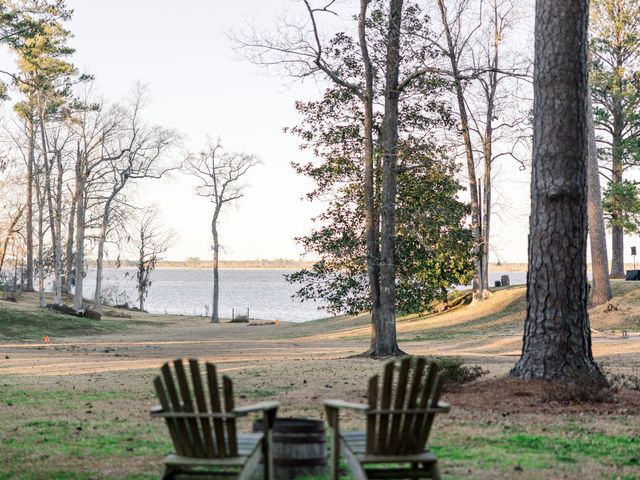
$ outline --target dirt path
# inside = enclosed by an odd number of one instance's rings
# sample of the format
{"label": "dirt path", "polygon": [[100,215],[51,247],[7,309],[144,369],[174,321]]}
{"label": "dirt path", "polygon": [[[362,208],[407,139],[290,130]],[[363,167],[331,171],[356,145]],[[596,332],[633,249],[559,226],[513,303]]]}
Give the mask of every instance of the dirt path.
{"label": "dirt path", "polygon": [[[350,357],[363,351],[367,345],[366,338],[353,336],[350,332],[341,338],[339,329],[330,340],[324,332],[298,336],[306,333],[304,327],[290,324],[255,326],[228,324],[215,325],[202,318],[185,318],[169,324],[155,325],[151,324],[133,332],[87,337],[51,339],[49,343],[0,343],[0,375],[12,375],[55,376],[156,369],[166,360],[181,357],[192,357],[227,365],[235,369],[252,368],[265,362],[278,362],[286,376],[292,360],[315,361]],[[401,341],[402,348],[410,354],[449,356],[460,356],[479,364],[497,375],[504,373],[520,354],[521,340],[520,336],[502,336],[458,341]],[[593,340],[594,355],[617,368],[630,371],[640,367],[640,334],[631,334],[626,340],[618,336],[594,333]]]}

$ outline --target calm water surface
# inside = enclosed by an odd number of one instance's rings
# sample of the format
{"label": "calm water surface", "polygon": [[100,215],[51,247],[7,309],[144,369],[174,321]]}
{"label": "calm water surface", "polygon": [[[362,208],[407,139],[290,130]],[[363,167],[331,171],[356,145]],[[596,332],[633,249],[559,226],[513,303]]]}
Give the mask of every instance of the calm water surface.
{"label": "calm water surface", "polygon": [[[287,283],[283,275],[296,271],[283,269],[221,269],[220,274],[220,291],[219,308],[221,317],[230,318],[234,308],[236,313],[245,313],[249,307],[251,318],[270,320],[278,319],[299,322],[328,317],[327,313],[319,308],[323,303],[308,301],[304,303],[291,298],[298,286]],[[152,272],[152,284],[144,308],[153,313],[160,313],[194,315],[207,315],[211,313],[213,275],[211,270],[199,269],[165,269],[159,268]],[[135,277],[135,270],[131,268],[112,269],[105,269],[103,282],[105,294],[118,303],[136,304]],[[489,282],[491,286],[504,274],[509,275],[512,285],[526,283],[526,272],[489,272]],[[95,286],[95,271],[90,271],[85,280],[85,297],[92,297]]]}
{"label": "calm water surface", "polygon": [[[326,312],[318,309],[321,303],[313,302],[302,302],[290,298],[298,288],[285,281],[284,275],[297,270],[271,269],[220,269],[220,280],[219,312],[222,318],[231,318],[233,308],[237,313],[245,313],[249,307],[251,318],[270,320],[277,319],[300,322],[329,316]],[[152,284],[144,308],[153,313],[183,314],[188,315],[202,315],[211,314],[213,274],[211,270],[199,269],[164,269],[160,268],[153,271],[151,275]],[[130,304],[134,304],[137,296],[135,289],[135,270],[130,268],[105,269],[103,280],[104,291],[114,296],[126,291]],[[95,271],[90,271],[85,280],[84,288],[86,297],[91,297],[95,287]],[[118,303],[122,303],[123,295],[118,295]]]}

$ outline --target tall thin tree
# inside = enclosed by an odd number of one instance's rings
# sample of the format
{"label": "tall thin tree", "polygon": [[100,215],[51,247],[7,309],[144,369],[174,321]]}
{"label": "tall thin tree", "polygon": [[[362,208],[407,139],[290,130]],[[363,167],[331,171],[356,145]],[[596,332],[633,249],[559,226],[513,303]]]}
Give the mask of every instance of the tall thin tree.
{"label": "tall thin tree", "polygon": [[258,160],[255,156],[243,153],[232,153],[223,151],[220,141],[214,143],[210,141],[207,150],[187,159],[187,166],[190,173],[199,179],[200,183],[196,190],[197,195],[208,198],[213,205],[214,210],[211,219],[211,226],[213,258],[213,277],[212,310],[211,322],[216,324],[220,322],[219,309],[219,256],[220,250],[219,227],[220,215],[224,207],[240,199],[243,195],[243,178],[251,168],[258,164]]}

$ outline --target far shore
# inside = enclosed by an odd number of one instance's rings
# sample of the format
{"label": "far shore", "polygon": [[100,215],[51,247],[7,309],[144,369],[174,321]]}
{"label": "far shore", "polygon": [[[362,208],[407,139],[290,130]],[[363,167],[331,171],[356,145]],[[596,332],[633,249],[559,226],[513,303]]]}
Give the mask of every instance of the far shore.
{"label": "far shore", "polygon": [[[295,270],[309,268],[313,266],[315,260],[301,260],[279,259],[272,260],[262,259],[256,260],[224,260],[219,262],[219,269],[290,269]],[[183,261],[175,260],[158,261],[157,268],[162,269],[212,269],[213,265],[212,261],[197,260],[187,260]],[[489,263],[489,272],[526,272],[528,269],[527,263]],[[105,267],[114,268],[118,267],[129,268],[136,268],[136,262],[132,260],[123,260],[118,264],[114,261],[105,261]],[[631,262],[625,265],[625,270],[640,268],[640,262],[635,267]],[[587,270],[592,271],[590,262],[587,266]]]}

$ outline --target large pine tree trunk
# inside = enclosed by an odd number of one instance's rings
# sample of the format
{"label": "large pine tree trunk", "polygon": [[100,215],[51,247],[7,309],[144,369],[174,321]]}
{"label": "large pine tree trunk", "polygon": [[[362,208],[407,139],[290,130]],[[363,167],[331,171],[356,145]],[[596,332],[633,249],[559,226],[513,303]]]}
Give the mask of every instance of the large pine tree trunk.
{"label": "large pine tree trunk", "polygon": [[533,155],[529,244],[529,265],[527,279],[527,308],[522,355],[511,374],[523,378],[566,379],[603,378],[592,356],[587,302],[586,255],[587,225],[587,158],[588,154],[587,97],[588,93],[587,48],[588,0],[537,0],[535,24],[534,120]]}
{"label": "large pine tree trunk", "polygon": [[588,217],[589,235],[591,250],[592,274],[592,292],[591,297],[592,305],[600,305],[608,302],[611,298],[612,294],[609,276],[606,235],[601,197],[600,178],[596,146],[596,139],[594,126],[591,93],[587,97],[588,153],[588,203],[587,207]]}
{"label": "large pine tree trunk", "polygon": [[400,58],[400,34],[403,0],[391,0],[390,4],[385,86],[385,109],[382,127],[383,147],[383,162],[381,204],[381,222],[380,313],[377,319],[379,336],[374,357],[397,356],[400,352],[397,344],[395,310],[395,227],[397,184],[398,126],[399,104],[399,93],[398,89]]}

